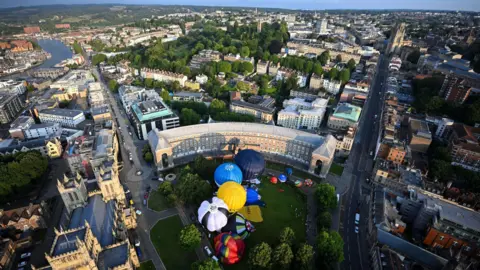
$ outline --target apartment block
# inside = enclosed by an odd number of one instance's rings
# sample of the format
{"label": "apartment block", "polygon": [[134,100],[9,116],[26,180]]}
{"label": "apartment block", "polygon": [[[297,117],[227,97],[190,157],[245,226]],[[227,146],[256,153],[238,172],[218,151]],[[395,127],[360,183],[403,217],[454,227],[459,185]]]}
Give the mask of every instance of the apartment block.
{"label": "apartment block", "polygon": [[1,124],[5,124],[9,123],[14,120],[19,113],[23,108],[23,103],[18,95],[6,94],[0,94],[0,122]]}
{"label": "apartment block", "polygon": [[85,120],[85,116],[83,112],[79,110],[75,110],[55,108],[56,109],[46,109],[39,112],[39,118],[42,123],[57,123],[64,127],[76,127]]}
{"label": "apartment block", "polygon": [[141,77],[145,79],[148,78],[159,81],[164,81],[170,83],[177,82],[181,85],[180,86],[184,87],[187,80],[187,76],[183,75],[184,74],[175,73],[167,71],[151,69],[146,68],[142,68],[140,73]]}
{"label": "apartment block", "polygon": [[178,116],[170,110],[166,104],[161,101],[142,101],[144,102],[139,102],[132,105],[133,123],[134,128],[137,135],[139,139],[144,140],[148,139],[148,134],[152,129],[165,130],[175,128],[180,126],[180,121]]}

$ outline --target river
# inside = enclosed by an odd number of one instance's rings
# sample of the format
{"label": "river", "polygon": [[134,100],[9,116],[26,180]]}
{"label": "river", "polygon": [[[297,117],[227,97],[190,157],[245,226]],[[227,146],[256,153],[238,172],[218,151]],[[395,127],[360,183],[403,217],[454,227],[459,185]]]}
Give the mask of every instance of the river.
{"label": "river", "polygon": [[57,64],[64,60],[72,57],[73,55],[72,50],[60,41],[60,40],[50,39],[39,39],[37,42],[41,48],[51,54],[51,58],[47,60],[36,68],[47,68],[52,67]]}
{"label": "river", "polygon": [[53,39],[40,39],[36,41],[42,49],[51,54],[51,58],[47,60],[40,65],[28,70],[24,72],[12,74],[1,78],[4,79],[24,79],[29,78],[28,71],[34,70],[40,68],[50,68],[64,60],[72,57],[73,53],[71,49],[59,40]]}

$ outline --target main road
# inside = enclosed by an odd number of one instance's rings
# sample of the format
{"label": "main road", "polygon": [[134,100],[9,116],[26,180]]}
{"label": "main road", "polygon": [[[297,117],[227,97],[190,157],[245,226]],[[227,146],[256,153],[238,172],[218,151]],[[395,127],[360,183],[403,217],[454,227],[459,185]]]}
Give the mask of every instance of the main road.
{"label": "main road", "polygon": [[[367,247],[366,232],[366,222],[368,218],[368,195],[369,187],[366,181],[371,175],[375,150],[377,142],[381,116],[384,102],[384,93],[383,89],[388,73],[388,60],[385,56],[380,56],[375,77],[372,83],[367,101],[363,109],[354,143],[342,175],[342,180],[351,182],[348,190],[342,197],[341,212],[340,216],[341,220],[339,231],[343,237],[344,243],[344,260],[341,265],[342,268],[348,270],[365,270],[370,269],[369,256],[369,248]],[[355,232],[355,214],[360,212],[360,224],[358,233]]]}

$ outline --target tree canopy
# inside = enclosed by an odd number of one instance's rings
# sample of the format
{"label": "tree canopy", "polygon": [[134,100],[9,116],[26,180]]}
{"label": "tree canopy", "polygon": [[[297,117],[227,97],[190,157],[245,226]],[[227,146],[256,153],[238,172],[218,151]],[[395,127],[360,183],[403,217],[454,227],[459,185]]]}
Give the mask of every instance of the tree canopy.
{"label": "tree canopy", "polygon": [[192,270],[221,270],[220,266],[219,266],[218,262],[217,262],[211,258],[209,258],[203,261],[198,261],[192,264],[191,269]]}
{"label": "tree canopy", "polygon": [[319,230],[329,230],[331,226],[332,221],[332,217],[331,213],[327,211],[323,211],[322,213],[321,211],[317,218],[317,226]]}
{"label": "tree canopy", "polygon": [[344,243],[341,237],[338,232],[334,231],[322,231],[318,233],[317,238],[318,261],[318,265],[322,265],[326,267],[329,267],[344,260],[343,247]]}
{"label": "tree canopy", "polygon": [[280,232],[279,239],[280,243],[285,243],[289,245],[292,245],[295,240],[295,233],[291,227],[286,227]]}
{"label": "tree canopy", "polygon": [[199,124],[201,118],[199,114],[198,114],[193,110],[188,108],[184,108],[181,110],[180,119],[180,123],[183,127],[184,126]]}
{"label": "tree canopy", "polygon": [[302,269],[307,270],[311,269],[312,262],[314,254],[314,252],[313,247],[307,244],[302,244],[298,249],[295,255],[295,258],[298,268],[295,269]]}
{"label": "tree canopy", "polygon": [[316,198],[317,196],[318,207],[320,211],[324,211],[328,210],[333,209],[337,206],[337,199],[334,186],[326,183],[322,183],[318,185],[317,186],[315,192]]}
{"label": "tree canopy", "polygon": [[211,197],[212,192],[212,188],[210,184],[206,181],[202,179],[199,175],[187,172],[180,176],[179,182],[176,186],[175,191],[177,196],[183,203],[188,204],[200,204],[204,200]]}
{"label": "tree canopy", "polygon": [[289,269],[294,257],[293,253],[289,244],[285,243],[281,243],[273,250],[272,261],[276,269]]}
{"label": "tree canopy", "polygon": [[179,238],[180,244],[183,248],[188,250],[192,250],[199,246],[201,241],[201,234],[200,232],[194,224],[190,224],[181,230]]}
{"label": "tree canopy", "polygon": [[267,243],[263,242],[259,244],[258,244],[250,250],[248,260],[248,264],[251,270],[252,269],[266,269],[270,267],[272,256],[272,249]]}

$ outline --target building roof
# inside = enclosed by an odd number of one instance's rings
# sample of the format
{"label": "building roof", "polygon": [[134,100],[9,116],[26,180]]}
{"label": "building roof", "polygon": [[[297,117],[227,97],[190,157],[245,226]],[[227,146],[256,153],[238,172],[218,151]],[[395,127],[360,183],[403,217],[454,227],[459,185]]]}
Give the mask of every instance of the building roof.
{"label": "building roof", "polygon": [[114,269],[114,267],[119,266],[125,264],[128,260],[129,256],[129,252],[128,243],[124,241],[124,243],[111,248],[106,249],[102,251],[99,255],[98,261],[97,265],[99,270],[103,270]]}
{"label": "building roof", "polygon": [[427,122],[421,120],[410,118],[409,124],[412,131],[415,135],[424,137],[431,138],[432,137]]}
{"label": "building roof", "polygon": [[231,105],[248,108],[260,111],[266,113],[273,114],[275,110],[275,108],[269,107],[265,107],[260,105],[247,102],[240,100],[232,100],[231,103]]}
{"label": "building roof", "polygon": [[449,261],[445,259],[403,239],[389,233],[381,229],[377,229],[377,239],[379,243],[389,246],[390,248],[411,259],[431,269],[442,269],[447,263]]}
{"label": "building roof", "polygon": [[180,97],[189,97],[202,98],[203,94],[198,92],[192,92],[183,91],[179,92],[177,92],[173,95],[175,96]]}
{"label": "building roof", "polygon": [[59,108],[56,108],[52,109],[45,109],[39,112],[40,115],[45,114],[55,115],[59,116],[68,117],[75,117],[84,113],[80,110],[64,109]]}
{"label": "building roof", "polygon": [[142,122],[154,119],[162,118],[168,116],[176,116],[163,102],[159,101],[144,101],[132,105],[132,110],[136,116],[138,120]]}
{"label": "building roof", "polygon": [[7,225],[11,221],[16,222],[20,220],[22,218],[28,219],[32,217],[34,215],[42,215],[42,211],[41,206],[40,204],[30,204],[30,205],[23,207],[13,209],[4,211],[0,217],[0,221],[3,225]]}
{"label": "building roof", "polygon": [[45,145],[45,140],[44,138],[40,138],[38,139],[26,141],[20,141],[12,139],[8,139],[4,140],[0,143],[0,153],[10,153],[15,150],[20,151],[25,147],[26,148],[32,150],[36,148],[44,147]]}
{"label": "building roof", "polygon": [[29,116],[25,116],[21,115],[14,121],[10,124],[10,128],[13,129],[26,129],[32,124],[33,120],[33,118]]}
{"label": "building roof", "polygon": [[82,229],[72,231],[67,233],[63,233],[60,235],[56,236],[56,240],[55,245],[53,249],[52,256],[56,256],[69,252],[76,250],[77,248],[76,244],[77,238],[80,240],[84,240],[86,232],[86,228],[80,228]]}
{"label": "building roof", "polygon": [[362,110],[361,107],[355,106],[347,103],[343,103],[338,105],[333,114],[334,117],[346,119],[353,122],[357,122],[359,119]]}

